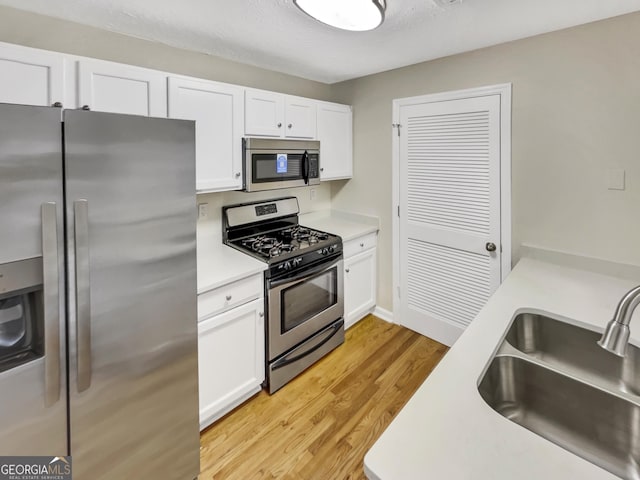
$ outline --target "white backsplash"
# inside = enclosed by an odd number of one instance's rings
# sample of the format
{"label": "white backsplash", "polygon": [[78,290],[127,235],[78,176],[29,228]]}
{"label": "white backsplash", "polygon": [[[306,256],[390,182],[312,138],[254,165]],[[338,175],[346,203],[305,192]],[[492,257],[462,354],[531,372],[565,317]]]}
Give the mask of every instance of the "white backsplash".
{"label": "white backsplash", "polygon": [[[223,206],[228,205],[277,198],[287,196],[297,196],[301,213],[306,213],[331,209],[331,186],[326,182],[317,186],[249,193],[232,191],[219,193],[201,194],[197,196],[197,204],[207,203],[207,218],[198,219],[197,228],[197,234],[198,256],[207,256],[222,243],[222,220],[221,211]],[[313,190],[315,194],[315,198],[311,200]]]}

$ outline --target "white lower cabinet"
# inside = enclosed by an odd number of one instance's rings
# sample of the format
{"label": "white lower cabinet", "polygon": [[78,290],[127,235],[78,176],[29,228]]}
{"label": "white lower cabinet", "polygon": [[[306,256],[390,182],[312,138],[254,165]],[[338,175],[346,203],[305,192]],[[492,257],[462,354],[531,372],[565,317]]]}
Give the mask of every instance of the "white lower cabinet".
{"label": "white lower cabinet", "polygon": [[200,320],[198,326],[199,388],[200,408],[200,430],[205,428],[259,391],[265,378],[264,327],[264,303],[261,297],[213,316],[203,318],[199,310]]}
{"label": "white lower cabinet", "polygon": [[375,234],[371,234],[364,237],[355,239],[345,244],[344,273],[345,328],[349,328],[359,320],[374,310],[376,303],[377,279],[377,255],[375,245]]}

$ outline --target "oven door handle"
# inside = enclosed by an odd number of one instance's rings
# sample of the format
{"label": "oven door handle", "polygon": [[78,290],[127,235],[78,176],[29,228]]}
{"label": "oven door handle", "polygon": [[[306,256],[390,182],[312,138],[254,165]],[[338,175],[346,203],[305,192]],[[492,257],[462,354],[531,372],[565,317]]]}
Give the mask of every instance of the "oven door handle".
{"label": "oven door handle", "polygon": [[330,269],[337,265],[342,259],[342,255],[341,255],[328,265],[324,263],[316,267],[304,271],[302,277],[300,273],[294,273],[287,277],[275,280],[268,280],[268,286],[269,290],[287,284],[295,284],[306,280],[316,275],[317,274]]}
{"label": "oven door handle", "polygon": [[327,335],[324,339],[310,349],[291,357],[284,356],[273,363],[271,367],[274,371],[287,365],[295,362],[311,354],[320,348],[333,338],[334,335],[340,331],[344,324],[342,320],[335,323],[323,331],[322,333]]}

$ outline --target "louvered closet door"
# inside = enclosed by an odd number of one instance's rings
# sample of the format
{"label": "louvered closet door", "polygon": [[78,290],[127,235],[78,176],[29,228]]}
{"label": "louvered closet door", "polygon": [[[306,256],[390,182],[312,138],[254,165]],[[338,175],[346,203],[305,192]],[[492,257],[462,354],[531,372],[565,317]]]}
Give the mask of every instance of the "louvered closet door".
{"label": "louvered closet door", "polygon": [[[400,107],[401,138],[400,142],[400,282],[401,324],[450,346],[473,319],[500,282],[500,95],[487,96],[405,106]],[[496,252],[487,251],[487,243],[496,244]]]}

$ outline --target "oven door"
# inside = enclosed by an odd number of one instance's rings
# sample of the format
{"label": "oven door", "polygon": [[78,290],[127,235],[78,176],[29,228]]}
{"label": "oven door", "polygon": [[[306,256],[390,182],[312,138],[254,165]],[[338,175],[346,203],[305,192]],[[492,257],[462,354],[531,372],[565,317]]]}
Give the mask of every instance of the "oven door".
{"label": "oven door", "polygon": [[330,263],[326,263],[301,272],[297,272],[290,277],[268,281],[268,361],[273,360],[337,320],[344,316],[343,276],[343,263],[341,255]]}

